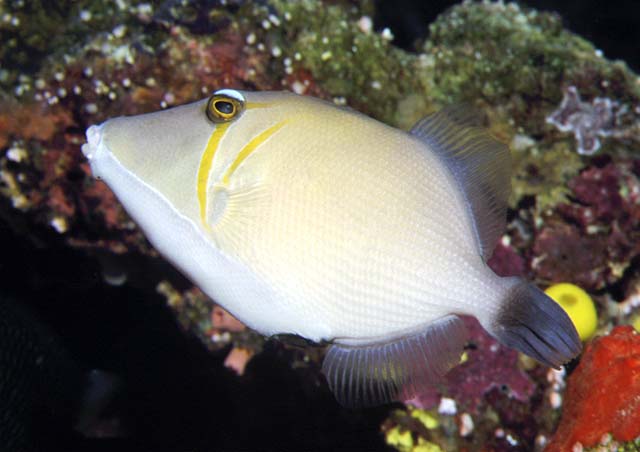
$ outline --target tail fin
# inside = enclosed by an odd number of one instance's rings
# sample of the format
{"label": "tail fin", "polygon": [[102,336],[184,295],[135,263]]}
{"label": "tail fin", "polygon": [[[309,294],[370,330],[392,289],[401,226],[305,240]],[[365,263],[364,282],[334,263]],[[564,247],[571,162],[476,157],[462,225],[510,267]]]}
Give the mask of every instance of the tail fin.
{"label": "tail fin", "polygon": [[499,341],[508,346],[524,353],[544,364],[551,367],[558,368],[563,364],[570,360],[580,353],[581,347],[579,336],[571,320],[562,308],[553,300],[536,287],[520,278],[504,278],[509,286],[503,303],[493,321],[491,332]]}

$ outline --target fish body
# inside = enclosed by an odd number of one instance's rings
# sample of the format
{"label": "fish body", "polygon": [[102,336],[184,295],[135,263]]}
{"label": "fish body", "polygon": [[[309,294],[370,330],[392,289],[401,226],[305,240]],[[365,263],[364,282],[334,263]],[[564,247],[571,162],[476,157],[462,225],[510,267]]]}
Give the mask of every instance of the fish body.
{"label": "fish body", "polygon": [[395,129],[354,111],[311,98],[280,92],[246,92],[222,90],[201,101],[157,113],[113,119],[87,130],[88,143],[82,147],[95,175],[105,180],[157,249],[204,291],[249,326],[265,335],[294,334],[311,340],[332,342],[323,366],[332,390],[343,404],[357,406],[409,397],[442,375],[457,361],[466,336],[458,314],[474,315],[493,336],[555,367],[575,355],[580,348],[574,328],[563,310],[541,292],[518,278],[498,278],[485,263],[502,232],[509,189],[509,150],[489,136],[464,109],[450,109],[424,119],[409,133]]}

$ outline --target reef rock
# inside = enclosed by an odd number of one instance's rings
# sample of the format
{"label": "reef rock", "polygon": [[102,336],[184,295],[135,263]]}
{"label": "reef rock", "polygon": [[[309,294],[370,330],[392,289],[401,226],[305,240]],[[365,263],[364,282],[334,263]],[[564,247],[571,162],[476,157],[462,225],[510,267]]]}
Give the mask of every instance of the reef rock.
{"label": "reef rock", "polygon": [[577,442],[586,447],[597,445],[609,433],[615,441],[631,441],[640,435],[640,336],[631,326],[615,327],[610,335],[599,338],[588,345],[579,365],[569,378],[565,404],[560,425],[546,451],[551,452],[570,451]]}

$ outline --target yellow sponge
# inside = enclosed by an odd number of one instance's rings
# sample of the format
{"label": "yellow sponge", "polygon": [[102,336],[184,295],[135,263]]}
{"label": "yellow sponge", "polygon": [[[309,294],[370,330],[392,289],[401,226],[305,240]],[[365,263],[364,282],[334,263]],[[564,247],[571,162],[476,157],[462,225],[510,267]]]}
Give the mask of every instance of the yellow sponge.
{"label": "yellow sponge", "polygon": [[545,290],[546,294],[557,302],[565,311],[571,319],[582,341],[589,339],[595,333],[597,326],[597,313],[592,299],[582,288],[570,283],[560,283],[551,286]]}

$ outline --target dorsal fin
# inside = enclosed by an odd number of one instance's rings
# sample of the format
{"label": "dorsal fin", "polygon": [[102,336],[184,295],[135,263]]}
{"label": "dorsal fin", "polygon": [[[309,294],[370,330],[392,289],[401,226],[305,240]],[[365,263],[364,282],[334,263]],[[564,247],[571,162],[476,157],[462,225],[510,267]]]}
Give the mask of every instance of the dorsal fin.
{"label": "dorsal fin", "polygon": [[468,106],[450,106],[422,119],[411,129],[411,133],[429,145],[444,161],[456,179],[466,199],[474,227],[480,254],[485,261],[490,258],[494,248],[504,231],[506,223],[506,210],[510,189],[511,161],[508,147],[494,139],[482,125],[483,116],[476,110]]}

